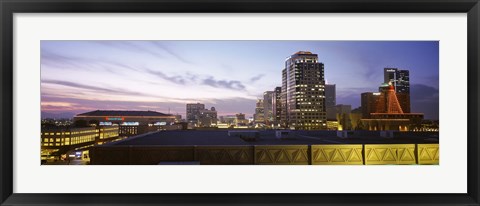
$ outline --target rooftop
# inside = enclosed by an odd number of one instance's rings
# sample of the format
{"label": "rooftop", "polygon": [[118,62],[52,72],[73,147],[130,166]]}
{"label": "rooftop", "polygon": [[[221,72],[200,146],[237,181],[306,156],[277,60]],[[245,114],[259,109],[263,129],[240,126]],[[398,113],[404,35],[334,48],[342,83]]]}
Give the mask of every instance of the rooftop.
{"label": "rooftop", "polygon": [[299,51],[295,53],[295,54],[299,55],[297,54],[303,54],[310,55],[313,53],[309,51]]}
{"label": "rooftop", "polygon": [[154,111],[138,111],[118,110],[96,110],[94,111],[88,112],[80,114],[75,115],[78,116],[170,116],[170,114],[166,114]]}
{"label": "rooftop", "polygon": [[294,131],[294,135],[288,139],[276,139],[274,130],[259,131],[259,139],[255,141],[246,141],[236,136],[228,136],[228,130],[208,130],[204,131],[196,130],[184,130],[180,131],[162,131],[129,138],[122,141],[114,142],[108,145],[167,145],[171,146],[200,145],[301,145],[324,144],[405,144],[428,143],[438,143],[438,133],[416,132],[395,132],[393,138],[380,137],[380,132],[364,131],[353,133],[347,138],[341,138],[336,136],[336,131]]}

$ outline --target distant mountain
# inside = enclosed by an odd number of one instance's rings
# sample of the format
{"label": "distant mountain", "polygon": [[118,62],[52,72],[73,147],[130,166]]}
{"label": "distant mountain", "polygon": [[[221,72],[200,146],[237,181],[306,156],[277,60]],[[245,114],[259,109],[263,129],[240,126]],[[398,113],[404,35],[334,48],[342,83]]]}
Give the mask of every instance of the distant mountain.
{"label": "distant mountain", "polygon": [[42,119],[49,118],[57,119],[66,118],[70,119],[74,117],[76,114],[77,113],[69,112],[57,113],[41,112],[41,117]]}

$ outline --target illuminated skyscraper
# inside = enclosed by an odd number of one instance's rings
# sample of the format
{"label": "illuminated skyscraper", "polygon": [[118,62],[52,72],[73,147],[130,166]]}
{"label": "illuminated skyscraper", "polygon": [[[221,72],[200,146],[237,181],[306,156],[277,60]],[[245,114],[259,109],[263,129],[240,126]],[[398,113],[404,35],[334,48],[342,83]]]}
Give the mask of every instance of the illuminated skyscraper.
{"label": "illuminated skyscraper", "polygon": [[276,87],[274,90],[274,92],[272,98],[273,119],[273,124],[274,122],[275,127],[278,126],[279,123],[280,125],[282,107],[281,100],[281,87]]}
{"label": "illuminated skyscraper", "polygon": [[318,55],[307,51],[299,51],[286,59],[285,66],[282,72],[282,103],[284,104],[282,108],[282,119],[285,127],[300,130],[307,130],[326,129],[325,87],[324,74],[324,64],[319,62],[318,61]]}
{"label": "illuminated skyscraper", "polygon": [[403,112],[408,113],[410,112],[410,93],[409,74],[409,70],[400,70],[396,68],[384,68],[384,83],[388,84],[390,81],[394,87],[398,100],[403,111]]}
{"label": "illuminated skyscraper", "polygon": [[265,123],[264,108],[263,99],[257,99],[255,111],[254,118],[254,122],[258,124],[263,124]]}
{"label": "illuminated skyscraper", "polygon": [[270,126],[273,121],[273,91],[266,91],[264,92],[264,96],[263,103],[265,124]]}

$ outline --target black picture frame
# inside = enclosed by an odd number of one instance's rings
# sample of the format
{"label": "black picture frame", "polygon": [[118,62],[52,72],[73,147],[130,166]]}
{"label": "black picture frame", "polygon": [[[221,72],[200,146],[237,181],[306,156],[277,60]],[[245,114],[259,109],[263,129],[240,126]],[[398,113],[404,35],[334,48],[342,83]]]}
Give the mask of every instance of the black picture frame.
{"label": "black picture frame", "polygon": [[[368,205],[376,204],[405,205],[480,205],[479,194],[479,151],[480,147],[478,132],[480,127],[478,123],[479,89],[479,52],[480,42],[479,29],[480,9],[479,0],[385,0],[381,1],[375,0],[254,0],[139,0],[70,0],[0,0],[1,18],[1,53],[0,57],[1,69],[0,112],[1,116],[0,137],[0,187],[1,205],[153,205],[223,205],[227,204],[240,205]],[[13,53],[13,14],[18,13],[112,13],[115,12],[139,13],[154,12],[180,13],[195,12],[226,12],[253,13],[257,12],[278,13],[332,12],[361,13],[367,12],[376,13],[468,13],[468,103],[468,189],[466,194],[316,194],[157,194],[25,194],[13,193],[13,117]]]}

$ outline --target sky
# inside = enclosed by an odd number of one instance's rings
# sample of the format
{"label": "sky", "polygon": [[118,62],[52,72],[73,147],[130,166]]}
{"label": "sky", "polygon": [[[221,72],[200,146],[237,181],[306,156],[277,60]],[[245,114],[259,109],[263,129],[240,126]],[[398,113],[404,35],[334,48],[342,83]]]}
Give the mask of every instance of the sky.
{"label": "sky", "polygon": [[336,104],[352,104],[352,109],[360,106],[360,94],[364,92],[377,92],[379,86],[383,81],[383,68],[388,67],[410,70],[411,111],[425,113],[425,119],[438,119],[439,71],[439,41],[433,41],[49,41],[41,41],[41,100],[42,118],[74,115],[80,113],[95,110],[151,110],[165,113],[180,114],[185,117],[186,103],[204,103],[206,108],[215,107],[219,116],[244,113],[251,117],[254,113],[256,99],[263,98],[263,92],[272,90],[281,84],[281,73],[287,57],[298,51],[309,51],[318,55],[319,61],[325,64],[325,76],[327,83],[336,85]]}

